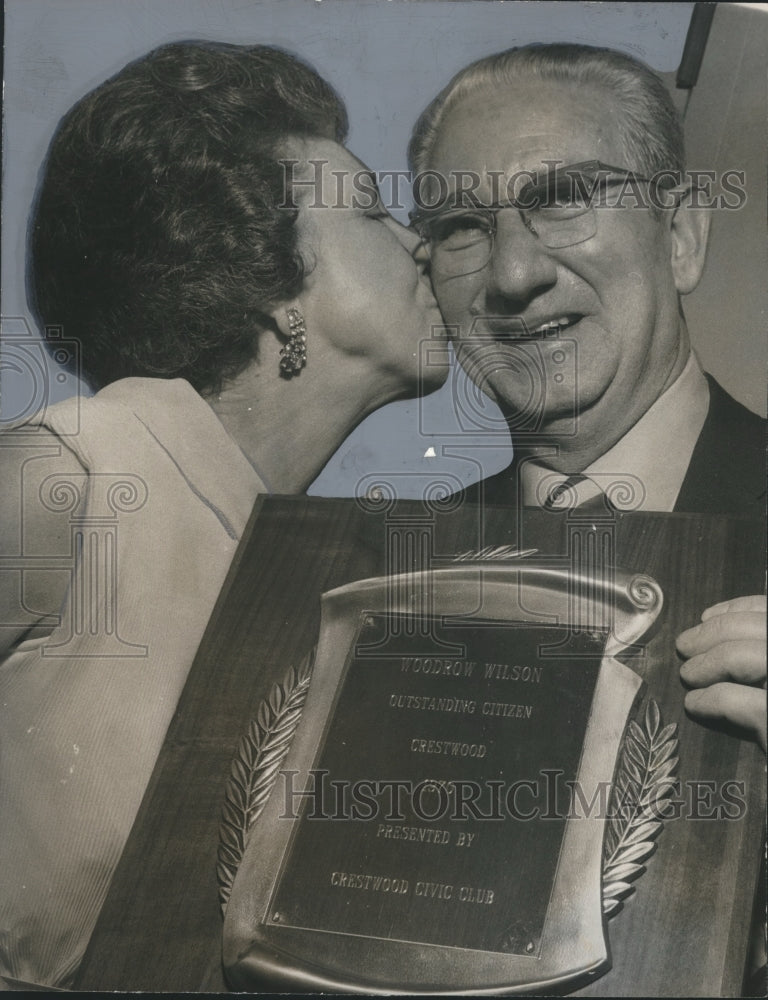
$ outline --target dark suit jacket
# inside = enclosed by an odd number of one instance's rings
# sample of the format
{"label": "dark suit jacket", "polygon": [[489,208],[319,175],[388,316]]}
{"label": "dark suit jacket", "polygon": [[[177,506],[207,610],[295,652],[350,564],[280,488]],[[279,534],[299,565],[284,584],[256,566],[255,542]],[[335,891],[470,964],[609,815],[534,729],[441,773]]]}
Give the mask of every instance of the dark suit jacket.
{"label": "dark suit jacket", "polygon": [[[763,518],[765,514],[766,462],[765,421],[732,398],[711,376],[707,375],[710,392],[709,410],[693,453],[674,509],[678,512],[749,515]],[[462,496],[469,501],[490,504],[515,504],[517,495],[517,464],[514,460],[507,469],[465,490]]]}

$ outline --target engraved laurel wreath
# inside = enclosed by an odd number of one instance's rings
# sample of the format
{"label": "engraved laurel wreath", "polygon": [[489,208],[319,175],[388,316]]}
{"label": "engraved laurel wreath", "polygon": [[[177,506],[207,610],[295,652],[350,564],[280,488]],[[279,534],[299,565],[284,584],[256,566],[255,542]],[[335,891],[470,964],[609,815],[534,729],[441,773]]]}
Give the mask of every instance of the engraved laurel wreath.
{"label": "engraved laurel wreath", "polygon": [[298,669],[291,668],[283,680],[273,686],[268,698],[260,703],[256,719],[251,721],[248,731],[240,740],[227,783],[220,827],[217,872],[222,913],[228,901],[234,879],[245,851],[249,832],[265,805],[289,748],[300,719],[309,686],[314,655],[314,650],[302,662]]}
{"label": "engraved laurel wreath", "polygon": [[643,726],[632,720],[629,724],[615,781],[604,840],[602,890],[604,915],[609,916],[618,911],[623,899],[635,889],[631,884],[645,869],[643,863],[655,850],[655,840],[664,825],[659,807],[675,788],[678,741],[675,736],[677,729],[675,723],[662,727],[659,708],[654,699],[648,699]]}

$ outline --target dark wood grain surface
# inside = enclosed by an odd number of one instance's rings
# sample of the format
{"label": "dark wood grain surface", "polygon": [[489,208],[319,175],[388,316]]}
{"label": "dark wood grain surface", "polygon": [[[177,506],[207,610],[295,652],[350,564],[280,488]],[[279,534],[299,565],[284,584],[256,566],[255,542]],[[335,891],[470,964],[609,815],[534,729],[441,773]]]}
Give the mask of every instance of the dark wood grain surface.
{"label": "dark wood grain surface", "polygon": [[[303,658],[317,638],[320,593],[350,581],[406,568],[386,557],[393,531],[411,531],[435,564],[455,553],[488,545],[516,544],[566,559],[574,524],[566,515],[532,511],[520,518],[507,509],[466,507],[437,513],[407,500],[378,512],[362,509],[358,502],[307,498],[271,498],[259,501],[245,539],[203,641],[82,966],[78,990],[225,991],[220,962],[222,925],[215,869],[222,795],[236,746],[272,685]],[[579,996],[740,996],[763,829],[764,805],[764,758],[755,746],[727,733],[704,728],[686,717],[673,637],[697,621],[702,610],[719,599],[763,591],[765,550],[758,525],[744,520],[693,515],[619,514],[610,530],[615,561],[624,568],[653,575],[663,589],[666,601],[658,627],[642,654],[626,662],[642,676],[661,708],[664,722],[678,723],[680,744],[679,778],[689,798],[699,794],[699,814],[713,811],[705,782],[743,781],[749,801],[745,816],[737,820],[680,818],[668,821],[635,891],[608,924],[613,968]]]}

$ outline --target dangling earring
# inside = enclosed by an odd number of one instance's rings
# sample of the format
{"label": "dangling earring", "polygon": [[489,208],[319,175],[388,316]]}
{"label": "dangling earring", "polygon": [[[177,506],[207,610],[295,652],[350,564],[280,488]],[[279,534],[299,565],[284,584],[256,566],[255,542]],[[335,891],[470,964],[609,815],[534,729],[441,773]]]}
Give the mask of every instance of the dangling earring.
{"label": "dangling earring", "polygon": [[286,344],[280,351],[280,369],[284,377],[290,378],[299,373],[306,364],[306,330],[304,318],[300,311],[295,308],[290,308],[286,311],[291,333]]}

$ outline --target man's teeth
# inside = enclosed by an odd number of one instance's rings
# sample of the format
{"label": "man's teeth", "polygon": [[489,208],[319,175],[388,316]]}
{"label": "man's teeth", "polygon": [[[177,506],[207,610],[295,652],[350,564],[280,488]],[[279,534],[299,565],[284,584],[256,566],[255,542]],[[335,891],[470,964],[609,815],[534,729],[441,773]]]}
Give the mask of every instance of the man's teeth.
{"label": "man's teeth", "polygon": [[530,331],[531,335],[540,334],[545,334],[558,332],[569,325],[569,320],[564,317],[557,320],[547,322]]}

